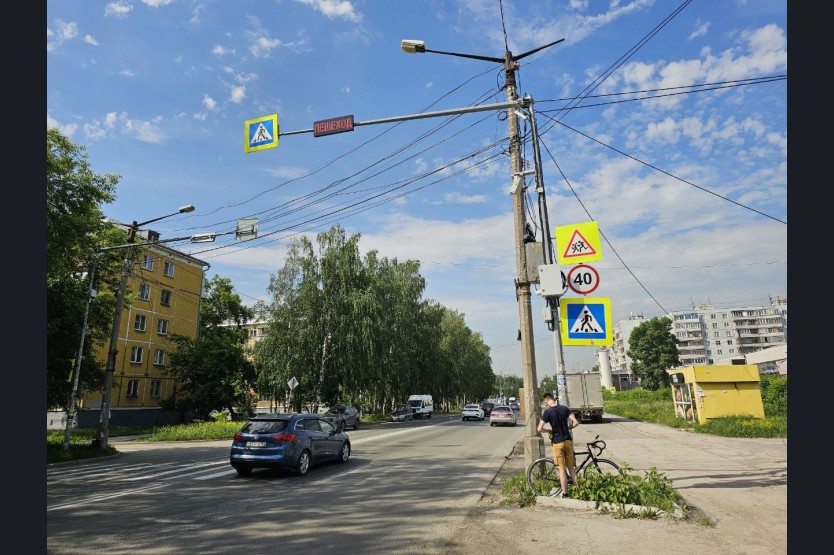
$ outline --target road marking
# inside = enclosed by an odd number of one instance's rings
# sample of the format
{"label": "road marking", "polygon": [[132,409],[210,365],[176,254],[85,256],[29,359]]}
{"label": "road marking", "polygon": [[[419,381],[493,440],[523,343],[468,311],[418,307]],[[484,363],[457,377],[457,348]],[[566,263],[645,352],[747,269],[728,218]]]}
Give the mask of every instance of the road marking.
{"label": "road marking", "polygon": [[163,487],[166,485],[164,484],[159,484],[131,490],[124,491],[112,494],[93,497],[85,500],[58,504],[47,508],[47,512],[54,510],[59,510],[87,504],[132,494],[139,493]]}

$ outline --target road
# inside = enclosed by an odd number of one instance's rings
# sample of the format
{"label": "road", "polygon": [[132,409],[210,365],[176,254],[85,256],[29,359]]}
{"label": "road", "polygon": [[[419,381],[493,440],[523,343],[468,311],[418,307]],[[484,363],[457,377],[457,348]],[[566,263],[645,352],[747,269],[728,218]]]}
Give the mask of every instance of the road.
{"label": "road", "polygon": [[259,553],[320,552],[331,549],[346,553],[441,553],[469,511],[473,508],[523,433],[523,427],[489,427],[488,420],[463,422],[457,416],[435,416],[429,420],[364,427],[349,432],[354,450],[347,465],[331,464],[312,468],[306,477],[264,470],[255,471],[248,477],[238,477],[227,461],[231,441],[116,444],[122,455],[111,459],[50,466],[47,472],[47,553]]}

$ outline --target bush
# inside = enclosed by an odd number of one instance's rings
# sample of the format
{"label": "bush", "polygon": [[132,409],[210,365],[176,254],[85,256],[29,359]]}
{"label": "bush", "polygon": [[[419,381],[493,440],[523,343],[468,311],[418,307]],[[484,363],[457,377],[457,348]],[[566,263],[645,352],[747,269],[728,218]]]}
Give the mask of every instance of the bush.
{"label": "bush", "polygon": [[761,376],[760,389],[766,417],[787,417],[787,375],[771,374],[766,374]]}

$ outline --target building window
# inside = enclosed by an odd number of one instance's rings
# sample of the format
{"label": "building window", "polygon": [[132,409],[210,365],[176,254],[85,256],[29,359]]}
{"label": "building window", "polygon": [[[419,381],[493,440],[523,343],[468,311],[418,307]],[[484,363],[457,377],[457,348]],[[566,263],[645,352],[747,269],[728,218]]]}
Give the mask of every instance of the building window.
{"label": "building window", "polygon": [[727,331],[726,333],[725,331],[725,335],[729,337],[733,336],[731,331]]}
{"label": "building window", "polygon": [[729,349],[729,353],[732,354],[734,354],[735,350],[736,349]]}
{"label": "building window", "polygon": [[712,326],[713,328],[717,328],[718,327],[717,323],[713,323]]}
{"label": "building window", "polygon": [[721,341],[719,340],[718,339],[715,343],[717,344],[715,345],[721,345]]}
{"label": "building window", "polygon": [[727,340],[726,343],[728,345],[732,345],[733,343],[733,341],[731,340]]}
{"label": "building window", "polygon": [[160,335],[166,335],[168,334],[169,322],[168,320],[159,320],[157,326],[157,333]]}
{"label": "building window", "polygon": [[137,314],[135,319],[134,330],[144,332],[146,329],[147,318],[145,315]]}
{"label": "building window", "polygon": [[165,360],[165,353],[164,351],[160,349],[156,349],[154,355],[154,365],[164,365],[165,363],[164,358]]}
{"label": "building window", "polygon": [[142,284],[139,288],[139,294],[138,296],[139,300],[149,301],[150,297],[150,287],[151,286]]}
{"label": "building window", "polygon": [[719,332],[714,332],[714,337],[718,337],[719,336]]}
{"label": "building window", "polygon": [[131,352],[130,363],[141,363],[143,358],[143,347],[132,347]]}
{"label": "building window", "polygon": [[152,380],[150,386],[150,396],[157,398],[161,396],[161,380]]}
{"label": "building window", "polygon": [[139,384],[139,379],[133,379],[128,380],[127,384],[126,397],[134,397],[138,396]]}
{"label": "building window", "polygon": [[729,322],[725,322],[724,325],[724,327],[728,327],[730,326]]}
{"label": "building window", "polygon": [[717,353],[719,355],[723,354],[723,352],[720,348],[719,350],[718,348]]}
{"label": "building window", "polygon": [[171,261],[166,261],[164,264],[164,268],[163,273],[164,275],[169,277],[173,277],[174,273],[174,265]]}
{"label": "building window", "polygon": [[710,314],[710,319],[716,319],[716,315],[714,314]]}
{"label": "building window", "polygon": [[141,266],[144,269],[149,270],[153,270],[153,264],[154,260],[152,255],[146,254],[144,254],[142,259]]}
{"label": "building window", "polygon": [[171,302],[171,291],[167,290],[163,290],[161,293],[161,299],[160,301],[163,306],[170,306]]}

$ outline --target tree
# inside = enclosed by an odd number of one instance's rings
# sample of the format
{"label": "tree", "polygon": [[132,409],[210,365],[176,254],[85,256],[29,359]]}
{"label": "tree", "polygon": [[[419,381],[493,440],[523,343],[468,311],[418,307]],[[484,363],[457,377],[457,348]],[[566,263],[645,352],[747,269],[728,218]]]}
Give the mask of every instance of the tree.
{"label": "tree", "polygon": [[541,380],[541,384],[539,388],[539,393],[542,397],[546,393],[550,393],[554,395],[555,398],[558,398],[558,392],[559,390],[557,380],[557,375],[547,376]]}
{"label": "tree", "polygon": [[[114,191],[120,177],[112,174],[97,175],[91,169],[85,147],[76,145],[54,128],[47,131],[47,407],[67,407],[72,385],[90,286],[89,275],[97,247],[125,243],[125,234],[102,221],[101,205],[115,200]],[[102,364],[92,355],[95,347],[108,339],[112,325],[115,296],[121,266],[119,254],[114,252],[99,256],[93,286],[100,293],[90,306],[77,395],[102,386]]]}
{"label": "tree", "polygon": [[177,350],[171,353],[171,366],[169,371],[182,385],[182,394],[164,404],[191,411],[195,418],[205,420],[209,418],[212,411],[228,409],[233,416],[237,408],[242,408],[247,413],[253,402],[252,395],[255,376],[253,364],[246,357],[245,348],[248,333],[244,326],[254,315],[254,310],[243,305],[240,296],[235,292],[230,279],[215,275],[206,285],[206,296],[200,304],[200,334],[196,340],[179,334],[171,335]]}
{"label": "tree", "polygon": [[632,371],[641,381],[642,387],[648,390],[656,390],[669,385],[669,377],[665,370],[681,365],[677,348],[678,340],[671,331],[672,321],[665,317],[655,317],[639,325],[633,329],[629,339],[629,347],[627,354],[632,360]]}

